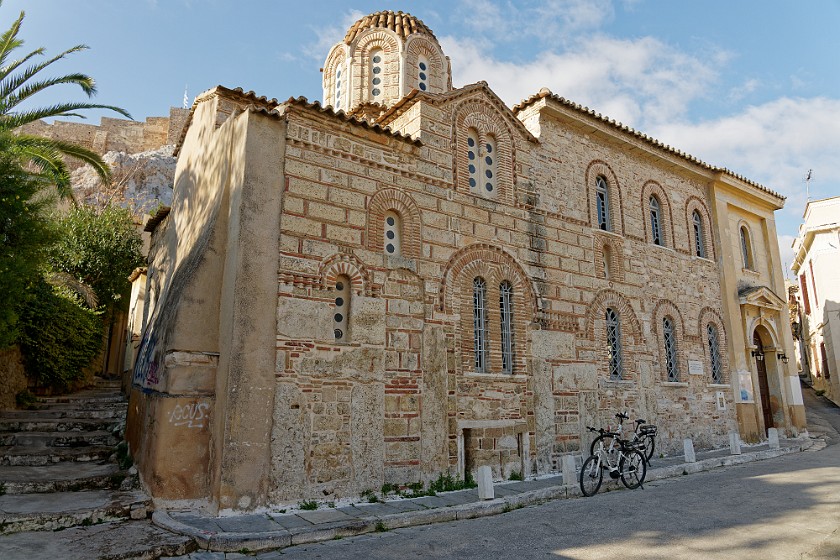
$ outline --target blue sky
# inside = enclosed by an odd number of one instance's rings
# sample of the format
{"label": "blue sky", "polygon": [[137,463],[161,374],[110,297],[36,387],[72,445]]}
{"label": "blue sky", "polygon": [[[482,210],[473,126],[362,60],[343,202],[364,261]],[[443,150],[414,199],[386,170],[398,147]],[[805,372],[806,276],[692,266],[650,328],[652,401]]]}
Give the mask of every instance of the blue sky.
{"label": "blue sky", "polygon": [[[69,58],[57,71],[84,71],[98,79],[98,102],[121,105],[138,119],[167,114],[169,106],[181,106],[186,85],[190,99],[217,84],[238,87],[281,100],[293,96],[321,99],[319,70],[330,47],[343,38],[347,28],[362,15],[384,9],[404,10],[420,18],[434,31],[452,62],[454,86],[485,80],[510,106],[544,87],[638,129],[713,164],[729,168],[788,196],[787,206],[776,214],[783,260],[790,262],[789,249],[805,207],[805,173],[812,168],[811,199],[840,195],[840,0],[783,1],[779,0],[554,0],[534,1],[458,0],[413,2],[204,0],[6,0],[0,10],[5,27],[22,10],[28,12],[21,35],[30,49],[45,46],[49,55],[84,42],[92,49]],[[61,99],[44,96],[36,104],[43,105]],[[64,97],[79,95],[69,88],[60,92]]]}

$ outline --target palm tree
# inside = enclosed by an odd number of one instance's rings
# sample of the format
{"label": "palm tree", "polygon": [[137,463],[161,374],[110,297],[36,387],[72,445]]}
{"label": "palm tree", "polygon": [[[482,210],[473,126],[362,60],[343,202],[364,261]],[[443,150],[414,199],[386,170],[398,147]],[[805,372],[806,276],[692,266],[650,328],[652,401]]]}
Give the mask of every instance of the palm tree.
{"label": "palm tree", "polygon": [[10,60],[11,54],[25,43],[17,37],[26,13],[22,12],[11,27],[0,36],[0,135],[7,137],[3,144],[26,164],[33,165],[38,177],[55,185],[60,197],[73,200],[70,176],[63,156],[74,158],[92,166],[103,181],[108,182],[111,170],[98,154],[84,147],[68,142],[22,133],[16,129],[44,118],[63,117],[85,117],[76,111],[90,109],[108,109],[130,118],[131,114],[119,107],[82,102],[65,102],[46,107],[20,110],[19,106],[34,95],[51,87],[62,84],[77,84],[89,98],[96,94],[95,81],[89,76],[79,73],[72,73],[57,77],[43,78],[37,75],[54,63],[73,53],[87,49],[87,45],[77,45],[52,58],[23,67],[32,60],[45,54],[44,48],[39,48],[15,60]]}

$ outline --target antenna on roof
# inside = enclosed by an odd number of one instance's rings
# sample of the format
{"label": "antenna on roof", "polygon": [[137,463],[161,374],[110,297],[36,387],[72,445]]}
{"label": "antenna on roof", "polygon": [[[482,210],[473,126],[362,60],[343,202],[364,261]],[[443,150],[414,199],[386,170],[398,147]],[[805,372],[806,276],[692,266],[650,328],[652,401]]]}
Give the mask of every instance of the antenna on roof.
{"label": "antenna on roof", "polygon": [[183,108],[185,109],[189,108],[189,102],[187,85],[185,85],[185,88],[183,100]]}
{"label": "antenna on roof", "polygon": [[806,186],[806,201],[810,201],[810,189],[809,191],[810,184],[811,178],[812,180],[813,173],[812,169],[809,169],[807,173],[805,178]]}

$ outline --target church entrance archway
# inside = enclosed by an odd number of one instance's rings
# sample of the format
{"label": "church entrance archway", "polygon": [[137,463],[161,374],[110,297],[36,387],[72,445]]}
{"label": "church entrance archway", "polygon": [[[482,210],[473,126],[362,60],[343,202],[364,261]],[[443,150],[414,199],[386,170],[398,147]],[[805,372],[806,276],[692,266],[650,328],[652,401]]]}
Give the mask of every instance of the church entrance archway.
{"label": "church entrance archway", "polygon": [[756,353],[755,360],[758,380],[759,390],[765,433],[767,429],[774,427],[769,384],[767,376],[767,371],[763,344],[759,334],[756,330],[753,337],[753,343],[756,348]]}

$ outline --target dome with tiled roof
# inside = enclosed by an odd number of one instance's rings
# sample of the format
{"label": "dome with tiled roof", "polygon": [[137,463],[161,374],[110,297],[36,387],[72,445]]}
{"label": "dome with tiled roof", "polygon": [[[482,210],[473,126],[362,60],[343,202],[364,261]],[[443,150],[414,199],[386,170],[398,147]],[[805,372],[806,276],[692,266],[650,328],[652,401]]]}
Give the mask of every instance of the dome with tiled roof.
{"label": "dome with tiled roof", "polygon": [[388,29],[394,32],[404,40],[409,36],[415,33],[423,33],[429,35],[437,41],[433,32],[418,18],[407,13],[390,11],[380,11],[361,18],[352,25],[348,31],[344,39],[344,43],[349,44],[363,31],[370,29],[379,28]]}

